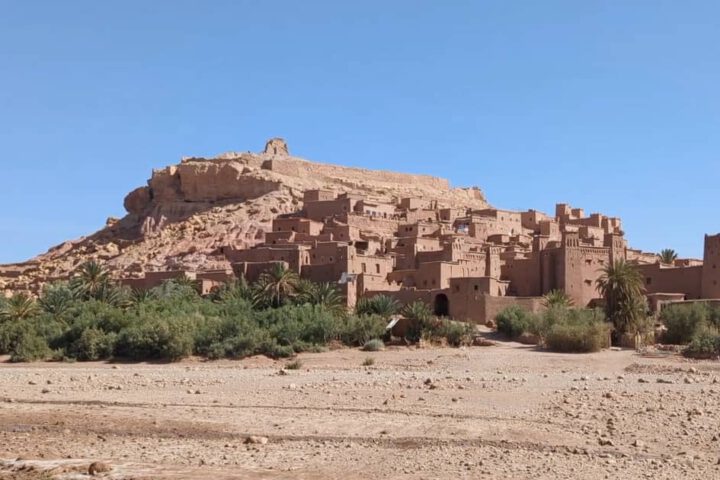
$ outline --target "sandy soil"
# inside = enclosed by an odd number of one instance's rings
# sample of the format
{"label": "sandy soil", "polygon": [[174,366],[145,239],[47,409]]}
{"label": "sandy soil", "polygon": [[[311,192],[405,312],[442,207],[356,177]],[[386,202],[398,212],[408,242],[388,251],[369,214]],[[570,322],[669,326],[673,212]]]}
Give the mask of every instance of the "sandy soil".
{"label": "sandy soil", "polygon": [[[461,349],[397,347],[373,354],[349,349],[300,356],[303,366],[298,370],[282,370],[286,362],[257,357],[240,361],[207,362],[192,360],[174,364],[124,364],[88,363],[0,364],[0,478],[86,478],[89,463],[102,460],[113,468],[93,478],[273,479],[368,478],[446,479],[463,478],[603,479],[608,478],[720,478],[720,363],[694,362],[670,355],[644,356],[632,351],[608,351],[587,355],[552,354],[510,342],[496,346]],[[376,360],[373,366],[362,366],[368,356]],[[256,436],[257,443],[247,443],[248,436]]]}

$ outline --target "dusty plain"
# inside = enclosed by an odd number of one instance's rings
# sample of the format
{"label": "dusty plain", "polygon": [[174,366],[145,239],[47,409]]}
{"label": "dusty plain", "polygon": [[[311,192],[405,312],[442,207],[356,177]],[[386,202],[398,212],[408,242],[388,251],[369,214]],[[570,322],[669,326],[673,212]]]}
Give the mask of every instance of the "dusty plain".
{"label": "dusty plain", "polygon": [[284,369],[288,361],[256,357],[238,361],[186,361],[171,364],[81,363],[0,364],[0,478],[14,480],[88,478],[88,465],[100,461],[112,469],[91,477],[121,479],[325,479],[435,479],[464,478],[603,479],[607,478],[698,479],[720,478],[720,363],[709,361],[690,361],[668,353],[644,354],[629,350],[580,355],[550,353],[516,343],[504,342],[492,347],[442,348],[393,347],[373,353],[350,349],[300,355],[301,369]]}

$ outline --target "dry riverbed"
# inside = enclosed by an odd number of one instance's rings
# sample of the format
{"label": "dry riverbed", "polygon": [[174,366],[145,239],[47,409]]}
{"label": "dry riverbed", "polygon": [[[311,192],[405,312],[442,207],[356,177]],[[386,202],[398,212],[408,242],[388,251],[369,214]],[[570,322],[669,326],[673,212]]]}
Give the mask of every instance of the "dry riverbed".
{"label": "dry riverbed", "polygon": [[[98,461],[96,478],[133,479],[241,479],[401,478],[414,479],[481,478],[585,479],[624,478],[720,478],[720,363],[692,362],[671,354],[651,358],[632,351],[607,351],[586,355],[553,354],[510,342],[491,347],[449,348],[392,348],[375,354],[348,349],[300,355],[301,369],[283,369],[288,362],[257,357],[239,361],[204,362],[196,359],[172,364],[50,363],[28,364],[0,363],[0,479],[88,478],[88,465]],[[369,356],[375,364],[363,366]]]}

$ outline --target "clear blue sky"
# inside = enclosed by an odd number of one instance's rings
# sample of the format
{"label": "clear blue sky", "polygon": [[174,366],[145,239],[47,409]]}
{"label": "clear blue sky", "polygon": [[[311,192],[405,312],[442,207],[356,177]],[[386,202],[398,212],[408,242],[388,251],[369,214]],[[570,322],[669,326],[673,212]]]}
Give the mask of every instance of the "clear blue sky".
{"label": "clear blue sky", "polygon": [[0,263],[24,260],[60,242],[99,230],[107,216],[121,216],[123,195],[146,182],[152,168],[177,162],[182,155],[211,155],[229,150],[260,150],[269,136],[286,137],[292,153],[312,160],[445,176],[456,186],[479,185],[493,205],[511,209],[535,208],[553,213],[556,200],[622,218],[631,245],[653,251],[672,246],[683,256],[702,256],[703,233],[720,231],[720,1],[587,1],[284,1],[0,1]]}

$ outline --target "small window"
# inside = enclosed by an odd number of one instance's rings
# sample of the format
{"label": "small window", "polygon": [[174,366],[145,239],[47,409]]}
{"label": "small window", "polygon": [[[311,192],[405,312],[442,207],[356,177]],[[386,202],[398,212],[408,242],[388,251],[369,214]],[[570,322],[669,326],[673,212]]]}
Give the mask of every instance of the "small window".
{"label": "small window", "polygon": [[479,286],[478,285],[474,285],[474,290],[477,291],[479,290]]}
{"label": "small window", "polygon": [[652,281],[652,278],[650,277],[646,277],[646,285],[651,285]]}
{"label": "small window", "polygon": [[381,268],[379,263],[377,264],[376,265],[376,273],[379,274],[380,274]]}
{"label": "small window", "polygon": [[365,273],[366,273],[367,269],[367,267],[365,263],[362,263],[361,266],[362,272]]}

